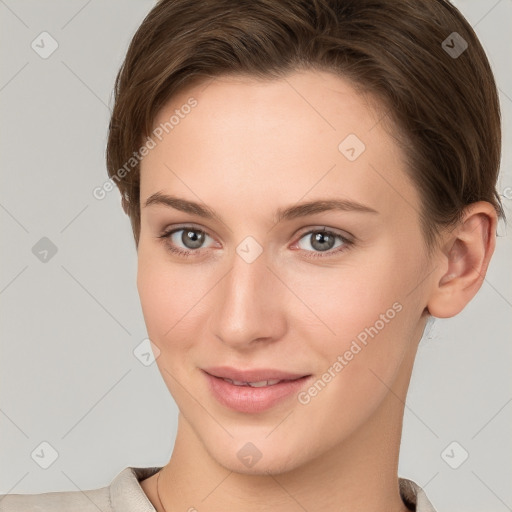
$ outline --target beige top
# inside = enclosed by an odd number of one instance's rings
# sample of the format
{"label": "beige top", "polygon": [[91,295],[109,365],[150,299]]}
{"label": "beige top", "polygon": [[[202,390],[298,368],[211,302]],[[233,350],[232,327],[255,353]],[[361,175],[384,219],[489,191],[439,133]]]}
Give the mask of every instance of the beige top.
{"label": "beige top", "polygon": [[[159,471],[162,467],[127,467],[116,476],[109,486],[85,491],[75,491],[53,492],[34,494],[10,494],[0,495],[0,512],[142,512],[156,512],[139,483]],[[421,512],[436,512],[424,492],[415,482],[403,478],[399,478],[400,493],[404,502],[412,511]]]}

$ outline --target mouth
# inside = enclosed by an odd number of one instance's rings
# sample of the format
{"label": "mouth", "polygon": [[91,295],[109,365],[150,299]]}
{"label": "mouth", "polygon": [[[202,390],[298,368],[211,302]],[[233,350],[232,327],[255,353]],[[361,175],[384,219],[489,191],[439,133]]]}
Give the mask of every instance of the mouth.
{"label": "mouth", "polygon": [[251,382],[237,381],[227,378],[223,378],[223,380],[237,386],[263,387],[276,385],[282,382],[291,382],[299,379],[284,379],[282,380],[278,379],[274,379],[266,380],[255,382]]}
{"label": "mouth", "polygon": [[226,366],[220,367],[209,367],[202,370],[214,377],[225,379],[227,379],[233,383],[239,383],[243,384],[279,381],[285,381],[296,380],[310,374],[290,372],[276,369],[265,368],[242,370]]}
{"label": "mouth", "polygon": [[312,378],[312,374],[300,374],[268,369],[251,370],[243,371],[225,367],[202,370],[207,380],[209,389],[215,399],[222,405],[238,412],[251,413],[262,412],[273,407],[287,398],[298,393]]}

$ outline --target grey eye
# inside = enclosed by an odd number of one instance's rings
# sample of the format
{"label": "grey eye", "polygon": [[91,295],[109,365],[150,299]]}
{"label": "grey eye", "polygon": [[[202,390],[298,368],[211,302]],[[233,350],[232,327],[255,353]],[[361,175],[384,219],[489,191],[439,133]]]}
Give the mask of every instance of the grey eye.
{"label": "grey eye", "polygon": [[[180,247],[181,243],[185,249],[197,249],[201,248],[204,243],[206,238],[210,236],[198,229],[185,228],[181,228],[174,231],[168,235],[172,243]],[[181,236],[177,235],[181,232]]]}
{"label": "grey eye", "polygon": [[322,252],[330,250],[343,244],[339,243],[336,247],[335,243],[337,238],[344,242],[343,237],[335,233],[329,231],[321,230],[317,230],[315,231],[311,231],[302,236],[299,242],[299,248],[306,250],[311,250],[307,247],[301,246],[301,240],[307,240],[310,246],[313,250]]}

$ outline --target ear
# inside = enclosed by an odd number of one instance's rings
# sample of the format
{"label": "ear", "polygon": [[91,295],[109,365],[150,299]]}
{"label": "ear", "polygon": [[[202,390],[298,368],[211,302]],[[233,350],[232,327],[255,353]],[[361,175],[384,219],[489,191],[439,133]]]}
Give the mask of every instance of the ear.
{"label": "ear", "polygon": [[496,238],[497,216],[495,209],[490,203],[481,200],[466,207],[464,215],[457,227],[444,234],[443,249],[436,268],[434,286],[427,305],[429,311],[432,316],[440,318],[453,317],[463,310],[480,288],[485,277],[490,260],[495,248]]}

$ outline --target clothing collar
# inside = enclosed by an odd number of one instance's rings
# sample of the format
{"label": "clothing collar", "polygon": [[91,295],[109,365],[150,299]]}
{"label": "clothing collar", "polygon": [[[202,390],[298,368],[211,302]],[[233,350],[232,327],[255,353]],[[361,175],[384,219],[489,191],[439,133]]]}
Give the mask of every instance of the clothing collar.
{"label": "clothing collar", "polygon": [[[110,486],[110,496],[113,512],[155,512],[154,508],[141,486],[139,482],[153,475],[162,469],[162,467],[127,467],[115,477]],[[404,502],[412,511],[419,512],[436,512],[433,506],[427,497],[424,491],[418,484],[411,480],[403,478],[399,478],[399,486],[400,494]]]}

